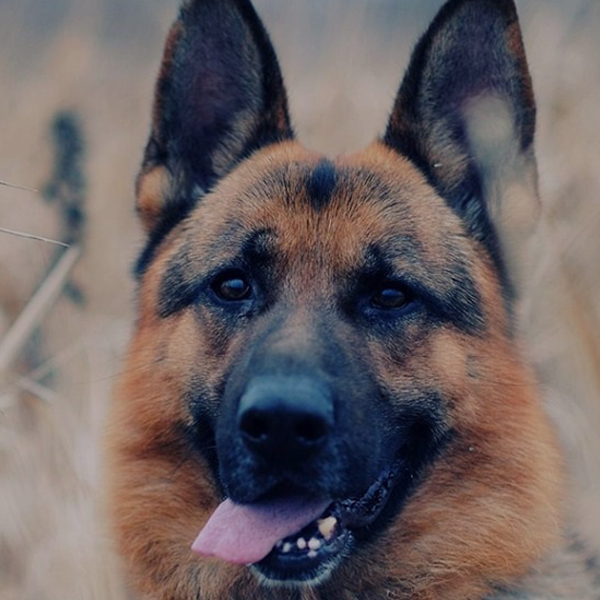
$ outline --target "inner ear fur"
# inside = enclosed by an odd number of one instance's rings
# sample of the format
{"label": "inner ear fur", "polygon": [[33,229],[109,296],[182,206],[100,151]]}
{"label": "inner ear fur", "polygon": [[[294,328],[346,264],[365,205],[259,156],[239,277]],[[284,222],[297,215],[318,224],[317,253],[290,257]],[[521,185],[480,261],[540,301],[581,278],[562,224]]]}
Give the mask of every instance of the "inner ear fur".
{"label": "inner ear fur", "polygon": [[463,220],[469,233],[484,243],[496,259],[500,261],[498,233],[518,231],[526,238],[537,218],[537,178],[533,147],[536,117],[535,100],[515,3],[511,0],[450,0],[443,7],[415,49],[395,102],[383,141],[415,164],[425,175],[430,183]]}
{"label": "inner ear fur", "polygon": [[293,137],[285,88],[275,53],[266,31],[249,0],[187,0],[183,4],[178,18],[170,30],[156,87],[151,134],[145,150],[142,168],[137,181],[137,206],[146,230],[152,232],[179,221],[203,194],[209,190],[242,160],[261,147]]}

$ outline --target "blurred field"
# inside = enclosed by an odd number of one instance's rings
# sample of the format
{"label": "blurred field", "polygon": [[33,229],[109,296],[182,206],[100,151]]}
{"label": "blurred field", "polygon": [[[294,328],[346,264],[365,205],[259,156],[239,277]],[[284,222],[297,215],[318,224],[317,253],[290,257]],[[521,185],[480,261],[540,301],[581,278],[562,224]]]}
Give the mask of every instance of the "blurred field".
{"label": "blurred field", "polygon": [[[84,254],[74,273],[71,288],[79,290],[84,301],[75,302],[73,294],[62,296],[8,373],[0,374],[0,600],[121,600],[127,597],[109,550],[109,536],[101,518],[97,450],[103,417],[132,319],[133,284],[128,274],[141,238],[133,211],[133,182],[148,128],[152,87],[168,26],[176,12],[177,0],[0,0],[0,180],[41,190],[53,170],[50,125],[57,111],[72,109],[79,115],[86,141]],[[558,424],[569,460],[576,519],[583,519],[592,538],[600,545],[600,186],[600,3],[596,0],[520,0],[522,19],[539,105],[538,154],[544,215],[536,237],[522,256],[529,281],[521,312],[527,351],[537,367],[550,411]],[[276,44],[287,80],[296,129],[308,146],[334,153],[356,149],[382,130],[411,48],[442,0],[255,0]],[[53,246],[0,233],[0,337],[14,320],[58,254]],[[65,234],[60,211],[35,193],[0,187],[0,226],[58,239]],[[36,395],[22,391],[22,376],[30,374],[50,392]]]}

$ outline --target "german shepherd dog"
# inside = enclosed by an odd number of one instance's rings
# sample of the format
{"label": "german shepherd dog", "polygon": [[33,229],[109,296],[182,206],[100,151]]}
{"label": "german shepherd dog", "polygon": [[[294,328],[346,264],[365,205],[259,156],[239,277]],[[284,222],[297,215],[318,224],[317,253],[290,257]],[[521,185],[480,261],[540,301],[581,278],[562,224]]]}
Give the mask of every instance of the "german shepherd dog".
{"label": "german shepherd dog", "polygon": [[330,159],[305,149],[295,140],[280,69],[270,39],[249,0],[186,0],[168,38],[156,91],[151,134],[137,183],[137,207],[148,241],[136,267],[139,280],[138,317],[126,367],[110,417],[107,439],[108,498],[118,546],[132,580],[144,596],[154,600],[355,599],[470,600],[516,598],[600,599],[586,550],[568,535],[562,519],[562,458],[531,372],[521,357],[513,315],[517,283],[506,235],[531,226],[538,207],[533,145],[536,109],[514,0],[449,0],[416,47],[383,136],[361,153]]}

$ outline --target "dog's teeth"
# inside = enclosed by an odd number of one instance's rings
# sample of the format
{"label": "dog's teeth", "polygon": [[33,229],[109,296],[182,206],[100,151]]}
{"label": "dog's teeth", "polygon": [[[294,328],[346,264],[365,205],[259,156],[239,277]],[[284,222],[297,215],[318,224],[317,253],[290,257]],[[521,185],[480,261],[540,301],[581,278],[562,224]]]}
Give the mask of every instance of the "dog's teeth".
{"label": "dog's teeth", "polygon": [[307,545],[307,543],[305,539],[303,538],[299,538],[298,537],[297,544],[298,549],[302,550],[306,549]]}
{"label": "dog's teeth", "polygon": [[279,549],[281,549],[283,545],[283,543],[284,542],[281,541],[277,542],[276,547]]}
{"label": "dog's teeth", "polygon": [[322,542],[319,540],[315,538],[311,538],[308,543],[308,546],[311,551],[313,551],[317,550],[322,546]]}
{"label": "dog's teeth", "polygon": [[337,523],[336,517],[331,516],[324,519],[321,519],[317,521],[319,531],[323,537],[328,541],[332,536]]}
{"label": "dog's teeth", "polygon": [[308,557],[312,559],[313,559],[317,557],[317,552],[313,550],[312,550],[308,552]]}
{"label": "dog's teeth", "polygon": [[288,553],[291,551],[292,545],[291,543],[287,542],[286,541],[283,545],[282,550],[283,553]]}

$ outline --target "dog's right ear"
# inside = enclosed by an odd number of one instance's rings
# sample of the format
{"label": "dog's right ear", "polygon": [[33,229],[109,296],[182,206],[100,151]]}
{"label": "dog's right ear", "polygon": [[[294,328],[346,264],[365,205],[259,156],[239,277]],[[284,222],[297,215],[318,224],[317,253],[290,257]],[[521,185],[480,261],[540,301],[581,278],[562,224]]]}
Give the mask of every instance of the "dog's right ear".
{"label": "dog's right ear", "polygon": [[[484,243],[501,268],[518,268],[518,246],[524,243],[535,227],[539,211],[534,145],[536,107],[516,7],[514,0],[448,0],[416,47],[407,72],[400,88],[383,142],[412,161],[423,173],[439,194],[462,219],[469,234]],[[502,265],[504,261],[517,266]]]}
{"label": "dog's right ear", "polygon": [[286,93],[276,56],[266,31],[249,0],[186,0],[168,36],[164,57],[156,88],[151,135],[145,151],[142,169],[137,182],[137,207],[147,232],[169,229],[188,213],[197,200],[242,160],[261,147],[293,137],[288,110]]}

